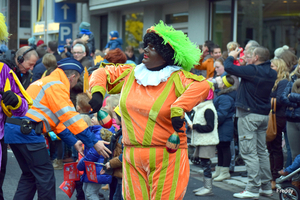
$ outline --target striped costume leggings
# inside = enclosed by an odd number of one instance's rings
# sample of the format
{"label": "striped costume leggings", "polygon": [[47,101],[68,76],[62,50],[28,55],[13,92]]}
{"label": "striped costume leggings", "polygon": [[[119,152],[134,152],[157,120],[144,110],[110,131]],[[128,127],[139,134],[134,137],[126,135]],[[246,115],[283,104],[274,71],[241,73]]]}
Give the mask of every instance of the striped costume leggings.
{"label": "striped costume leggings", "polygon": [[185,194],[189,179],[190,168],[189,163],[187,149],[178,149],[176,153],[170,154],[167,152],[165,148],[146,148],[124,147],[123,154],[123,178],[122,189],[124,200],[134,199],[139,200],[146,200],[167,199],[171,200],[176,199],[176,200],[183,199]]}

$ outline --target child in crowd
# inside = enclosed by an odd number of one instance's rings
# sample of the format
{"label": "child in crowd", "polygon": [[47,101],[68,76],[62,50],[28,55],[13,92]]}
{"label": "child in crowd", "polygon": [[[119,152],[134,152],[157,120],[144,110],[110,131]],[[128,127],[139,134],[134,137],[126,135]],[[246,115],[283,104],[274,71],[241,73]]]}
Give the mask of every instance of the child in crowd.
{"label": "child in crowd", "polygon": [[[122,133],[122,128],[120,128],[116,134],[112,136],[110,147],[112,147],[110,151],[114,152],[113,158],[110,159],[105,165],[106,170],[102,169],[100,173],[101,174],[105,174],[107,170],[113,169],[113,173],[112,174],[117,180],[117,185],[112,199],[115,200],[123,200],[122,193],[122,158],[123,154]],[[121,115],[120,111],[119,106],[117,106],[112,114],[114,119],[116,120],[116,124],[121,125]]]}
{"label": "child in crowd", "polygon": [[240,60],[239,58],[233,62],[234,65],[238,65],[238,66],[242,65],[246,65],[244,63],[243,57],[244,57],[243,47],[242,49],[239,44],[236,42],[232,41],[227,44],[227,48],[228,54],[232,51],[236,50],[238,48],[240,49],[240,53],[239,57],[241,58]]}
{"label": "child in crowd", "polygon": [[[85,115],[88,114],[91,109],[91,107],[89,103],[88,103],[90,100],[87,94],[85,93],[78,93],[76,97],[76,111],[80,113],[81,114],[88,116],[89,115]],[[79,200],[83,200],[85,199],[85,195],[83,189],[83,183],[80,181],[75,181],[75,187],[77,194],[76,193],[76,198]],[[89,120],[85,120],[87,121],[88,124],[89,122]],[[89,123],[88,125],[90,126]],[[85,116],[84,118],[86,118]]]}
{"label": "child in crowd", "polygon": [[[109,96],[106,101],[106,105],[105,108],[109,110],[109,113],[113,113],[115,108],[118,106],[120,97],[120,94],[113,94]],[[112,122],[113,126],[117,128],[118,130],[120,127],[116,122],[116,121],[112,116]]]}
{"label": "child in crowd", "polygon": [[214,105],[217,111],[218,119],[218,126],[219,144],[217,145],[218,155],[218,166],[216,166],[215,171],[211,177],[216,181],[222,181],[226,179],[230,178],[229,168],[231,160],[230,144],[233,138],[234,130],[233,116],[235,112],[235,103],[236,91],[234,87],[233,88],[234,83],[234,79],[229,75],[227,75],[220,79],[217,79],[218,87],[221,90],[217,93],[217,97],[214,100]]}
{"label": "child in crowd", "polygon": [[[85,147],[84,151],[84,155],[85,155],[78,163],[77,167],[79,171],[84,171],[84,173],[81,177],[81,182],[83,182],[83,192],[84,190],[86,200],[91,200],[100,199],[99,195],[99,191],[101,188],[101,184],[106,184],[111,183],[111,179],[112,179],[111,175],[101,174],[100,173],[101,170],[103,166],[98,163],[102,163],[104,162],[104,158],[103,156],[98,154],[94,147],[90,148]],[[84,161],[88,161],[95,162],[96,166],[96,170],[97,178],[98,183],[96,183],[89,181],[85,170],[85,165]],[[87,123],[90,127],[91,131],[95,134],[95,136],[98,140],[102,140],[100,133],[101,129],[105,129],[103,127],[99,125],[91,126],[91,120],[89,116],[82,114],[84,115],[81,114],[82,117]],[[114,128],[110,128],[109,131],[114,133]]]}
{"label": "child in crowd", "polygon": [[43,57],[42,62],[46,68],[46,70],[43,74],[41,78],[42,78],[51,74],[57,67],[57,61],[54,55],[50,53],[46,53]]}
{"label": "child in crowd", "polygon": [[292,164],[286,168],[279,171],[278,173],[283,176],[286,176],[294,171],[300,167],[300,154],[298,155],[297,155]]}
{"label": "child in crowd", "polygon": [[[112,113],[114,112],[115,107],[117,107],[119,103],[120,95],[121,94],[110,94],[105,100],[105,107],[101,109],[106,109],[109,114],[111,115],[112,119],[112,124],[118,131],[120,128],[120,127],[116,122],[116,120],[112,117]],[[107,185],[103,186],[102,188],[103,190],[107,190],[110,189],[110,200],[112,200],[112,197],[115,191],[117,184],[117,180],[114,176],[110,185],[110,187]]]}
{"label": "child in crowd", "polygon": [[120,37],[119,39],[119,35],[118,31],[111,31],[109,34],[109,39],[110,41],[106,44],[105,49],[106,49],[105,52],[106,54],[109,50],[113,50],[117,48],[118,48],[122,50],[122,47],[123,41]]}
{"label": "child in crowd", "polygon": [[193,108],[195,112],[192,125],[189,124],[189,126],[192,130],[191,144],[195,146],[195,151],[193,157],[201,160],[201,165],[204,171],[204,178],[203,176],[204,187],[198,188],[193,191],[197,196],[212,195],[212,182],[211,163],[210,159],[215,157],[215,150],[216,146],[219,142],[218,133],[217,126],[218,128],[217,112],[213,104],[214,93],[211,89],[206,100]]}
{"label": "child in crowd", "polygon": [[76,100],[76,108],[77,112],[79,112],[81,114],[86,114],[91,118],[95,115],[91,114],[88,113],[91,111],[91,107],[89,103],[87,103],[91,100],[90,99],[86,93],[79,93],[78,95],[77,93]]}

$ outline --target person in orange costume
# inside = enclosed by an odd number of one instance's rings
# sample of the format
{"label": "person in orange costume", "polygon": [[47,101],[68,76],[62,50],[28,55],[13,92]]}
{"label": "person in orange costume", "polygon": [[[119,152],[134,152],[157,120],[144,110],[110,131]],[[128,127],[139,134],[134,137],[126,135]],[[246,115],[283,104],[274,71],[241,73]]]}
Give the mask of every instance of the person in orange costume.
{"label": "person in orange costume", "polygon": [[[187,140],[184,120],[180,117],[189,111],[196,105],[205,100],[213,86],[201,76],[197,76],[187,72],[198,62],[200,55],[200,50],[186,37],[182,31],[177,31],[161,22],[148,29],[144,39],[145,48],[144,58],[141,64],[135,67],[128,65],[108,65],[93,72],[90,81],[90,88],[92,93],[91,106],[95,112],[101,108],[103,97],[107,89],[109,93],[116,93],[121,92],[120,103],[120,108],[122,115],[123,139],[124,148],[123,153],[123,168],[122,191],[124,199],[183,199],[188,183],[190,170],[187,149]],[[180,144],[176,153],[169,154],[166,149],[166,142],[174,131],[179,132]]]}
{"label": "person in orange costume", "polygon": [[203,53],[200,58],[199,64],[194,67],[195,69],[202,70],[206,70],[206,78],[213,78],[214,76],[215,69],[214,64],[215,60],[222,56],[221,51],[221,50],[219,46],[215,44],[214,44],[210,41],[206,41],[206,42],[203,46]]}

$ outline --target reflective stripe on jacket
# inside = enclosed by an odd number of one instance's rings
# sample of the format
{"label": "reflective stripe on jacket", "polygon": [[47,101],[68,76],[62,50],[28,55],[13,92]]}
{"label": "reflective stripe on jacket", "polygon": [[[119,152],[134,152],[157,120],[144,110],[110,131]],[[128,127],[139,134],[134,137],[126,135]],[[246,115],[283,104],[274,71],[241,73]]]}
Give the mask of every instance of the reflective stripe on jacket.
{"label": "reflective stripe on jacket", "polygon": [[27,90],[28,94],[32,97],[33,101],[33,105],[31,109],[27,112],[26,116],[38,122],[43,121],[44,126],[43,131],[44,133],[48,132],[52,130],[57,134],[63,132],[67,127],[75,136],[85,130],[88,126],[81,117],[76,111],[70,99],[70,85],[69,81],[67,77],[62,69],[57,68],[56,70],[52,72],[49,76],[45,77],[34,82],[29,86]]}

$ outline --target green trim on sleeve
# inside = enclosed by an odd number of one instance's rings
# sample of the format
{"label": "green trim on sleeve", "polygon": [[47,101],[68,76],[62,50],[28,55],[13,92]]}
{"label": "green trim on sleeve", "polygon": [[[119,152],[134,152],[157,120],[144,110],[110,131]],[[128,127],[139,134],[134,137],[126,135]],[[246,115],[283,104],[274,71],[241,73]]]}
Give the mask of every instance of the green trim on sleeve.
{"label": "green trim on sleeve", "polygon": [[109,92],[108,90],[108,94],[115,94],[120,93],[124,83],[124,80],[120,81],[122,79],[128,75],[131,71],[132,70],[134,70],[134,68],[129,68],[131,69],[127,69],[113,82],[111,82],[111,78],[109,72],[106,70],[105,69],[107,76],[107,80],[108,84],[113,85],[117,83],[117,85],[113,87]]}
{"label": "green trim on sleeve", "polygon": [[107,80],[110,85],[112,85],[116,83],[126,76],[132,71],[130,70],[134,70],[134,68],[128,68],[130,69],[126,69],[114,82],[111,82],[111,78],[109,72],[106,70],[105,69],[107,76]]}
{"label": "green trim on sleeve", "polygon": [[183,109],[179,107],[172,107],[171,110],[171,118],[176,117],[181,117],[184,113]]}
{"label": "green trim on sleeve", "polygon": [[124,80],[119,83],[113,88],[109,91],[108,90],[108,94],[117,94],[121,92],[123,85],[125,81]]}
{"label": "green trim on sleeve", "polygon": [[95,86],[91,89],[91,94],[94,94],[96,92],[100,92],[104,98],[106,91],[102,86],[97,85]]}
{"label": "green trim on sleeve", "polygon": [[179,97],[184,93],[185,89],[183,86],[182,82],[178,73],[174,78],[173,80],[175,85],[175,93],[178,99],[178,97]]}
{"label": "green trim on sleeve", "polygon": [[206,78],[201,75],[199,76],[186,71],[183,71],[184,74],[186,78],[189,78],[200,82],[203,81],[207,81],[209,83],[210,87],[210,88],[214,90],[214,86],[213,83],[207,80],[206,79]]}
{"label": "green trim on sleeve", "polygon": [[202,81],[206,79],[206,78],[201,75],[199,76],[183,70],[182,71],[184,74],[186,78],[188,78],[198,81]]}

